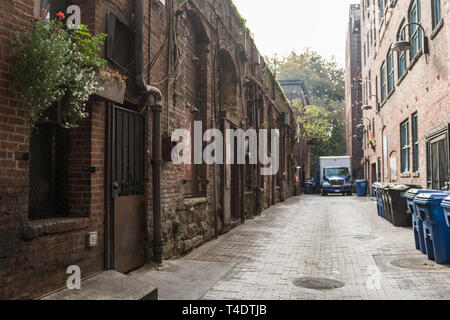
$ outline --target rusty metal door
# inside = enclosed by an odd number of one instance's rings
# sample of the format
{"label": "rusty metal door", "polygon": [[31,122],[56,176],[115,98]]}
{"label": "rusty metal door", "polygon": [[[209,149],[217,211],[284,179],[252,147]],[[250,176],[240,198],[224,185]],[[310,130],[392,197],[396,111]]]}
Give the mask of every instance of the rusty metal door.
{"label": "rusty metal door", "polygon": [[114,269],[120,272],[125,273],[144,265],[144,243],[145,221],[145,194],[144,175],[145,125],[144,116],[132,110],[117,106],[113,106],[112,155],[111,173],[113,206],[112,228],[113,236],[113,259]]}

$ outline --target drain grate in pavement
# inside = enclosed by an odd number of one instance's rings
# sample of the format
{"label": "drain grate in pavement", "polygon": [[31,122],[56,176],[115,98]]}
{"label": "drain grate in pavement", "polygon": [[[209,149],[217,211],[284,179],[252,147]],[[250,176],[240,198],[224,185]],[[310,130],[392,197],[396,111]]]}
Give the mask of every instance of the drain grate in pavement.
{"label": "drain grate in pavement", "polygon": [[425,258],[401,258],[403,259],[398,259],[390,262],[390,264],[396,267],[408,269],[427,270],[441,270],[442,268],[443,267],[433,262],[428,260]]}
{"label": "drain grate in pavement", "polygon": [[346,285],[342,282],[332,279],[325,278],[305,277],[301,277],[303,278],[298,278],[293,281],[294,286],[310,289],[321,290],[329,290],[341,288],[345,286]]}

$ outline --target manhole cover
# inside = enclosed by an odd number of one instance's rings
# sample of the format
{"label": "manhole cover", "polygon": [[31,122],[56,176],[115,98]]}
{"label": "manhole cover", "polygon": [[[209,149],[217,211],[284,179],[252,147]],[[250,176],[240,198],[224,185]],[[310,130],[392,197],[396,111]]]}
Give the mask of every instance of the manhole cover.
{"label": "manhole cover", "polygon": [[440,266],[435,263],[424,258],[405,258],[396,260],[390,262],[390,264],[396,267],[408,269],[427,270],[438,270],[442,269],[442,266]]}
{"label": "manhole cover", "polygon": [[319,290],[330,290],[344,287],[345,285],[344,283],[333,279],[324,278],[304,277],[303,278],[299,278],[294,280],[293,283],[295,286],[305,288]]}
{"label": "manhole cover", "polygon": [[363,241],[372,240],[378,239],[377,238],[377,237],[369,235],[356,235],[352,237],[355,239]]}

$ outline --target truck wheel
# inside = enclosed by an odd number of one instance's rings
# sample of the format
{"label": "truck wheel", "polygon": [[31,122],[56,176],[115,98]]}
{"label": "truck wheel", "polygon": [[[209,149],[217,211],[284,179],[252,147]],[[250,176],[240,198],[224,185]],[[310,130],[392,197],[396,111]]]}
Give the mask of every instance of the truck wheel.
{"label": "truck wheel", "polygon": [[327,196],[328,195],[327,192],[326,192],[322,190],[321,195],[323,196]]}

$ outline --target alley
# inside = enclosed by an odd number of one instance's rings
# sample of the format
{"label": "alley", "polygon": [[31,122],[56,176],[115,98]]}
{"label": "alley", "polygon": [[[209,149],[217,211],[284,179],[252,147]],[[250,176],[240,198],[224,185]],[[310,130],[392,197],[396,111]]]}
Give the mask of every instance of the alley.
{"label": "alley", "polygon": [[[158,283],[160,299],[261,299],[450,299],[450,268],[430,262],[414,248],[412,230],[405,228],[396,228],[377,216],[375,201],[371,198],[332,196],[325,198],[318,196],[303,196],[290,199],[267,210],[260,216],[233,230],[218,239],[203,246],[182,259],[166,262],[166,271],[156,271],[144,268],[136,272],[131,276]],[[341,281],[345,286],[332,290],[317,290],[298,287],[293,284],[300,277],[326,278]],[[192,291],[185,287],[190,284]],[[213,281],[215,273],[217,282]]]}

